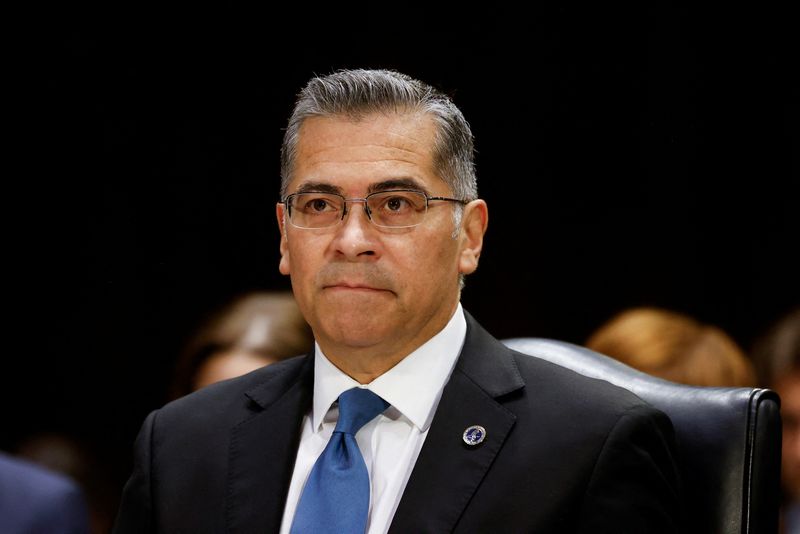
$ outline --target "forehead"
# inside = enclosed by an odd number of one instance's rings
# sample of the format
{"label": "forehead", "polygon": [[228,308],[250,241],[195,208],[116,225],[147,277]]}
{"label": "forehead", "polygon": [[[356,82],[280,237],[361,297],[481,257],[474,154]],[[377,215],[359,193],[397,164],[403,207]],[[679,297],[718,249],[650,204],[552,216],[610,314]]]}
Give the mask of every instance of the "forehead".
{"label": "forehead", "polygon": [[301,125],[291,187],[307,181],[342,185],[371,183],[394,179],[409,178],[421,182],[424,186],[432,187],[441,182],[434,166],[433,155],[436,127],[433,117],[420,113],[404,113],[400,114],[371,114],[357,120],[346,117],[316,117],[308,119]]}

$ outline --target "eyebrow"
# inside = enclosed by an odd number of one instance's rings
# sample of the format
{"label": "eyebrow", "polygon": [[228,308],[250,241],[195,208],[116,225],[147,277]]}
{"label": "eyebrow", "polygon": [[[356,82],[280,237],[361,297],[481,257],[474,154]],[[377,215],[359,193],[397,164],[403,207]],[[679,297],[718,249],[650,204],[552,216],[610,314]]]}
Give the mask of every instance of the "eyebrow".
{"label": "eyebrow", "polygon": [[326,182],[307,181],[300,184],[295,192],[296,193],[317,192],[335,194],[343,196],[343,190],[339,187]]}
{"label": "eyebrow", "polygon": [[[408,189],[422,192],[428,194],[427,189],[417,180],[410,177],[401,177],[386,180],[369,185],[367,194],[383,191],[398,189]],[[344,193],[341,187],[334,185],[329,182],[317,181],[306,181],[299,185],[295,193],[300,193],[315,192],[333,194],[344,196]]]}
{"label": "eyebrow", "polygon": [[428,192],[425,187],[416,180],[409,177],[407,178],[396,178],[383,181],[370,185],[368,189],[368,193],[397,189],[408,189],[422,192],[427,194]]}

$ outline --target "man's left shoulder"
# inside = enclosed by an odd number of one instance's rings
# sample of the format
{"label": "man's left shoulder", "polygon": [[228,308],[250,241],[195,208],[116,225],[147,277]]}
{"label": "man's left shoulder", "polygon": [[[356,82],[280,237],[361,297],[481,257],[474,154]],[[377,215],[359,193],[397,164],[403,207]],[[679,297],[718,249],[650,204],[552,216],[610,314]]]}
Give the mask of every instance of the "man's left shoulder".
{"label": "man's left shoulder", "polygon": [[656,414],[660,413],[630,391],[603,380],[587,377],[569,368],[539,357],[519,352],[507,346],[488,333],[473,317],[466,313],[468,331],[458,368],[519,416],[530,409],[540,415],[549,408],[562,416],[613,420],[630,410]]}
{"label": "man's left shoulder", "polygon": [[585,376],[576,371],[549,361],[508,349],[532,398],[541,402],[558,401],[562,411],[569,408],[578,409],[587,409],[596,415],[606,413],[611,416],[618,415],[631,410],[654,414],[661,413],[629,390],[601,379]]}

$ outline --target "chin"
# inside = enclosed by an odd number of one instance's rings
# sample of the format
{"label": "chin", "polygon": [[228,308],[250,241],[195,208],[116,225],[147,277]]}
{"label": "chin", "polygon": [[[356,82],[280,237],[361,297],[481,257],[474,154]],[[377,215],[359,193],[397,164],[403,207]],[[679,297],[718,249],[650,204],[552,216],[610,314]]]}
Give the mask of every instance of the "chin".
{"label": "chin", "polygon": [[382,321],[374,314],[367,314],[363,316],[348,314],[344,316],[332,316],[332,322],[322,327],[328,338],[338,344],[362,348],[376,345],[386,339],[387,321]]}

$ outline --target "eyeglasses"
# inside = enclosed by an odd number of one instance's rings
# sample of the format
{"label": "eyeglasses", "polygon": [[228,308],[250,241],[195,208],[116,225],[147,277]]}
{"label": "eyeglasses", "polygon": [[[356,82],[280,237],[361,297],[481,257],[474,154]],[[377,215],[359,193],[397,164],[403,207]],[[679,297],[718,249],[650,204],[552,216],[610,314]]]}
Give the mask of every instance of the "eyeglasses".
{"label": "eyeglasses", "polygon": [[463,205],[469,202],[460,199],[441,197],[429,197],[424,192],[413,190],[388,190],[372,193],[363,198],[346,198],[336,193],[306,192],[290,194],[282,202],[286,205],[289,221],[292,225],[299,228],[314,229],[333,227],[341,222],[348,212],[347,203],[364,202],[365,212],[369,220],[378,227],[391,228],[406,228],[418,225],[422,222],[428,209],[429,201],[443,201],[456,202]]}

